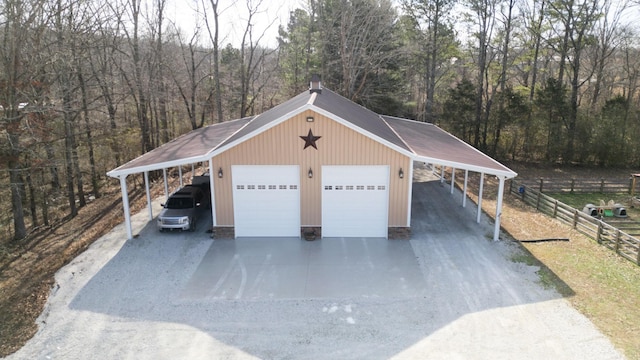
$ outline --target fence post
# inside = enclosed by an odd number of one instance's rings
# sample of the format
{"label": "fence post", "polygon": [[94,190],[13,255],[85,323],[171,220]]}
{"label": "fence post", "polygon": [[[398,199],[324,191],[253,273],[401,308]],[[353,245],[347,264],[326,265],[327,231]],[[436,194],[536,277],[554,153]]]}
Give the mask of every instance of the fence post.
{"label": "fence post", "polygon": [[603,225],[602,221],[599,221],[598,223],[598,227],[596,237],[596,241],[600,244],[602,244],[602,240],[601,236]]}
{"label": "fence post", "polygon": [[578,218],[578,210],[576,209],[574,209],[573,224],[573,228],[575,229],[577,228]]}
{"label": "fence post", "polygon": [[621,233],[619,229],[617,229],[616,234],[615,251],[618,255],[619,253],[619,248]]}
{"label": "fence post", "polygon": [[543,192],[543,185],[544,181],[543,178],[540,178],[539,181],[540,181],[539,188],[539,192]]}
{"label": "fence post", "polygon": [[600,191],[600,193],[604,193],[604,185],[605,181],[604,178],[601,178]]}
{"label": "fence post", "polygon": [[556,218],[557,216],[558,202],[556,199],[554,202],[554,206],[553,217]]}
{"label": "fence post", "polygon": [[572,193],[574,193],[575,183],[575,179],[572,178],[571,181],[571,186],[570,193],[574,194]]}

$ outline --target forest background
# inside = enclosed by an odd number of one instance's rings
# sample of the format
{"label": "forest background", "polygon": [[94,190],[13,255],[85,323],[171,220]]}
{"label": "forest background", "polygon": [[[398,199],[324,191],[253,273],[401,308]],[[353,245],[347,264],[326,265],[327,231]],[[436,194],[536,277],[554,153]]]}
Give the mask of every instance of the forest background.
{"label": "forest background", "polygon": [[[290,12],[287,24],[279,27],[275,40],[270,35],[277,21],[266,19],[269,2],[258,0],[223,2],[219,0],[193,0],[185,4],[179,24],[172,19],[167,0],[0,0],[0,185],[0,244],[19,241],[36,229],[77,216],[78,210],[116,184],[106,172],[191,130],[208,125],[258,114],[308,89],[311,74],[320,74],[324,86],[378,113],[434,123],[496,159],[536,163],[592,165],[606,167],[640,167],[640,97],[638,93],[640,70],[640,34],[633,20],[639,4],[622,0],[309,0]],[[234,18],[234,42],[228,41],[228,16]],[[242,7],[242,16],[233,12]]]}

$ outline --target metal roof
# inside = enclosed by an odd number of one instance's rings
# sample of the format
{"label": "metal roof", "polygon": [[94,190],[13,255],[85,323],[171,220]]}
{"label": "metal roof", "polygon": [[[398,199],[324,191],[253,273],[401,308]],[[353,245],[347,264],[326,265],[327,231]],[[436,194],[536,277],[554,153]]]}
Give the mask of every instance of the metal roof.
{"label": "metal roof", "polygon": [[335,115],[359,128],[391,143],[405,150],[410,150],[404,142],[385,122],[380,115],[337,94],[323,87],[321,95],[319,94],[313,103],[313,105]]}
{"label": "metal roof", "polygon": [[247,136],[254,136],[265,130],[276,121],[280,119],[284,119],[292,116],[301,111],[299,110],[306,105],[311,97],[308,91],[306,91],[289,100],[272,108],[261,114],[254,117],[252,121],[239,131],[224,142],[220,147],[224,147],[233,143]]}
{"label": "metal roof", "polygon": [[416,159],[451,166],[458,168],[500,175],[510,178],[515,177],[517,174],[505,166],[456,137],[433,124],[386,116],[381,116],[387,123],[407,144],[414,154]]}
{"label": "metal roof", "polygon": [[203,161],[265,131],[306,110],[310,110],[320,113],[419,161],[432,162],[448,166],[512,178],[516,173],[452,135],[432,124],[379,115],[323,87],[321,91],[306,91],[275,107],[257,116],[212,125],[192,131],[137,158],[109,172],[108,175],[114,177]]}
{"label": "metal roof", "polygon": [[217,147],[225,140],[247,124],[253,118],[249,117],[241,119],[215,124],[209,126],[194,130],[175,139],[151,151],[146,153],[107,173],[110,176],[117,177],[122,174],[129,174],[155,170],[206,160],[206,155]]}

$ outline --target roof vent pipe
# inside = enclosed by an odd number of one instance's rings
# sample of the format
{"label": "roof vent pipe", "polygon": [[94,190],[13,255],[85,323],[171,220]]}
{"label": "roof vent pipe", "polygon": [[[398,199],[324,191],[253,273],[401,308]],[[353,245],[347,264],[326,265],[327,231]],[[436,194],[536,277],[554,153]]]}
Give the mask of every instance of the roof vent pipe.
{"label": "roof vent pipe", "polygon": [[320,81],[320,76],[316,74],[314,74],[311,79],[309,92],[312,93],[316,92],[317,93],[321,93],[322,89],[321,80]]}

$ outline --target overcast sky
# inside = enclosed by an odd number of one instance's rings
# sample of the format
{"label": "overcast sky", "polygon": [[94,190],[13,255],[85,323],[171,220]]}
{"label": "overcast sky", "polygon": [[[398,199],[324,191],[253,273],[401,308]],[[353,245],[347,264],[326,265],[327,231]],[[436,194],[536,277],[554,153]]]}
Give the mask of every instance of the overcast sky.
{"label": "overcast sky", "polygon": [[[259,34],[266,33],[259,44],[276,46],[279,25],[286,26],[289,16],[289,12],[297,8],[305,8],[305,0],[262,0],[259,14],[254,15],[254,40]],[[248,20],[247,0],[230,1],[226,0],[220,0],[219,11],[221,11],[220,20],[220,38],[223,45],[230,43],[238,47]],[[202,0],[169,0],[170,2],[167,8],[167,17],[176,21],[180,29],[186,34],[192,34],[196,25],[196,13],[202,10]],[[201,41],[208,43],[208,35],[203,32]],[[260,1],[250,0],[256,6]],[[209,4],[209,0],[203,1]]]}

